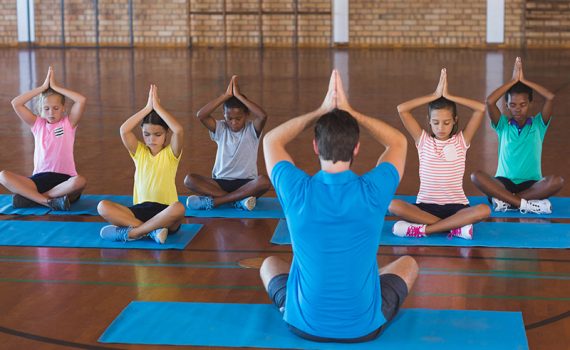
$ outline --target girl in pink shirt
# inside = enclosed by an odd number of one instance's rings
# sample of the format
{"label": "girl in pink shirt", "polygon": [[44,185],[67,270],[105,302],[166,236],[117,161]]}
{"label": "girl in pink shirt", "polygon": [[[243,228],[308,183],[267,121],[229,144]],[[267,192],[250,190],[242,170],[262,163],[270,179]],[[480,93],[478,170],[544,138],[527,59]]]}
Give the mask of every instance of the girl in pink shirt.
{"label": "girl in pink shirt", "polygon": [[[458,237],[472,240],[473,232],[472,224],[490,216],[490,208],[482,203],[471,208],[463,190],[463,179],[465,168],[466,153],[472,139],[483,119],[485,109],[484,104],[470,99],[455,96],[448,94],[446,70],[442,69],[439,83],[434,93],[405,102],[398,106],[399,115],[406,129],[414,139],[419,155],[420,190],[415,205],[396,199],[391,202],[389,211],[405,220],[396,222],[392,232],[399,237],[421,237],[440,232],[448,232],[450,237]],[[456,114],[456,103],[463,104],[474,111],[464,130],[458,131],[458,118]],[[412,116],[412,110],[428,103],[429,128],[426,132]]]}
{"label": "girl in pink shirt", "polygon": [[[78,93],[59,86],[55,81],[53,70],[50,66],[45,80],[42,85],[17,97],[12,100],[12,105],[19,118],[30,126],[35,141],[33,174],[30,178],[4,170],[0,172],[0,183],[14,194],[13,201],[13,207],[18,208],[27,207],[40,204],[55,210],[69,210],[70,204],[78,199],[86,184],[86,180],[76,172],[73,154],[76,127],[85,109],[86,98]],[[25,104],[39,94],[39,116],[35,115]],[[65,97],[71,99],[74,103],[68,116],[65,112]]]}

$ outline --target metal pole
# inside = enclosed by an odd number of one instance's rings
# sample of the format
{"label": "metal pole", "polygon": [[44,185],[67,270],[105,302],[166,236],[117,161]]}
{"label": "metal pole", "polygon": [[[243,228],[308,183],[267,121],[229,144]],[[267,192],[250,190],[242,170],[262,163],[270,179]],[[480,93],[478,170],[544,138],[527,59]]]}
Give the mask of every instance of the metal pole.
{"label": "metal pole", "polygon": [[264,38],[263,33],[263,17],[262,19],[263,13],[263,0],[259,0],[258,2],[259,6],[258,11],[258,32],[259,48],[263,48],[264,44],[263,43]]}
{"label": "metal pole", "polygon": [[294,35],[293,42],[295,47],[298,47],[298,28],[299,22],[298,15],[299,17],[298,4],[298,0],[294,0],[293,4],[294,8]]}
{"label": "metal pole", "polygon": [[227,15],[226,0],[223,0],[223,7],[222,11],[223,17],[223,33],[224,43],[224,47],[227,47]]}
{"label": "metal pole", "polygon": [[65,0],[61,0],[60,2],[61,10],[61,44],[64,48],[65,46],[65,14],[64,12]]}
{"label": "metal pole", "polygon": [[100,33],[99,32],[99,2],[98,0],[94,0],[95,19],[95,23],[96,43],[96,47],[99,48]]}
{"label": "metal pole", "polygon": [[30,1],[32,1],[33,0],[28,0],[26,3],[27,19],[27,23],[28,41],[28,47],[31,47],[32,43],[31,34],[31,20],[30,5]]}
{"label": "metal pole", "polygon": [[134,39],[133,20],[133,0],[129,0],[128,7],[129,17],[129,21],[130,41],[130,46],[131,48],[134,47]]}

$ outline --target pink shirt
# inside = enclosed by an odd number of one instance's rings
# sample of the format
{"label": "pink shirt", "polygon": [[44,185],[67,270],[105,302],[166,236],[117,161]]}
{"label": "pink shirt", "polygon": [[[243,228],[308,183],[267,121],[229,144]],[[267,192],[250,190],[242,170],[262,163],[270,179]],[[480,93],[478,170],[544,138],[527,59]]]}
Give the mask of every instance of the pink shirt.
{"label": "pink shirt", "polygon": [[426,203],[443,205],[446,204],[469,204],[463,189],[463,178],[465,170],[466,152],[469,147],[466,145],[462,132],[457,133],[447,140],[441,141],[429,135],[423,130],[420,139],[416,146],[418,150],[419,160],[420,189],[417,198],[417,203]]}
{"label": "pink shirt", "polygon": [[34,169],[33,174],[48,172],[53,172],[75,176],[77,175],[75,167],[73,152],[76,127],[71,126],[68,116],[66,116],[56,123],[50,124],[44,119],[38,116],[31,130],[33,134],[35,142],[34,157]]}

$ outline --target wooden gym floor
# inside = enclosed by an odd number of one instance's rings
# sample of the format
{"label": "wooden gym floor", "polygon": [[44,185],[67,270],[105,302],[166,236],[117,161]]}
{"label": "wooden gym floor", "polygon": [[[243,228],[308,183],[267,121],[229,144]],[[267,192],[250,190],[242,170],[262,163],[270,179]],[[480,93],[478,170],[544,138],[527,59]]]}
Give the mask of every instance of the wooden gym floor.
{"label": "wooden gym floor", "polygon": [[[525,76],[556,92],[555,113],[544,144],[543,173],[570,177],[568,156],[570,121],[570,50],[497,51],[471,50],[380,50],[276,49],[270,50],[228,49],[163,50],[159,49],[1,49],[0,64],[4,82],[0,87],[0,168],[28,175],[33,169],[33,139],[27,126],[19,121],[9,103],[13,97],[42,83],[49,65],[54,66],[58,82],[88,97],[88,105],[77,134],[75,153],[78,172],[88,178],[87,194],[131,194],[134,168],[117,132],[122,121],[145,105],[149,83],[157,84],[162,104],[183,123],[186,131],[184,151],[177,178],[179,194],[188,194],[181,181],[188,172],[210,174],[216,147],[194,116],[198,108],[224,91],[232,74],[238,74],[241,91],[264,107],[270,117],[266,130],[320,105],[332,67],[341,70],[354,108],[383,119],[402,130],[395,106],[404,100],[434,91],[441,67],[447,67],[451,93],[481,100],[510,76],[515,56],[522,56]],[[290,259],[291,248],[274,246],[268,243],[278,220],[212,219],[187,218],[185,222],[205,225],[185,251],[162,251],[10,247],[0,247],[0,342],[2,349],[123,348],[155,349],[161,347],[97,345],[97,338],[117,315],[131,300],[269,303],[255,269],[240,268],[237,261],[276,254]],[[417,258],[422,272],[404,307],[522,311],[531,349],[568,349],[570,338],[570,255],[567,250],[433,247],[379,247],[378,262],[383,265],[406,253]],[[465,186],[467,195],[479,195],[467,175],[477,169],[495,172],[497,138],[486,120],[468,152]],[[310,147],[311,133],[306,133],[289,149],[299,165],[313,174],[319,165]],[[382,150],[364,132],[360,156],[353,165],[358,174],[371,168]],[[397,193],[416,194],[418,187],[417,153],[410,143],[406,173]],[[98,217],[22,217],[2,215],[0,220],[38,220],[103,221]],[[570,197],[570,185],[558,195]],[[260,150],[259,170],[266,173]],[[542,99],[537,98],[533,109],[538,112]],[[469,116],[463,108],[459,110],[460,119]]]}

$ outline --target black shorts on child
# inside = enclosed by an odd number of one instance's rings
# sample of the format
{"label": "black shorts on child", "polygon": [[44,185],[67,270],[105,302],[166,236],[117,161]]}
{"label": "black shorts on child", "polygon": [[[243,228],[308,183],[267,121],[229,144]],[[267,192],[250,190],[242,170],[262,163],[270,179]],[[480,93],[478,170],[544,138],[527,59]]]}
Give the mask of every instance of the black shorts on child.
{"label": "black shorts on child", "polygon": [[441,219],[444,219],[453,215],[459,211],[463,209],[470,207],[468,204],[447,204],[443,205],[427,203],[416,203],[415,205],[422,210],[431,214]]}
{"label": "black shorts on child", "polygon": [[534,185],[537,181],[535,180],[530,180],[517,184],[515,183],[511,180],[505,177],[494,177],[499,181],[500,181],[509,192],[514,194],[519,193],[528,189]]}
{"label": "black shorts on child", "polygon": [[[395,274],[384,274],[379,276],[382,301],[382,313],[387,321],[380,328],[368,334],[361,337],[348,339],[343,339],[325,338],[311,335],[304,332],[291,325],[288,324],[289,329],[298,336],[312,341],[323,342],[330,342],[353,343],[364,342],[372,340],[379,336],[386,324],[394,318],[408,295],[408,289],[403,279]],[[270,298],[280,311],[284,311],[286,296],[286,287],[289,274],[280,274],[271,279],[268,285],[268,293]]]}
{"label": "black shorts on child", "polygon": [[39,193],[44,193],[50,190],[60,184],[68,180],[71,176],[70,175],[53,172],[44,172],[42,173],[38,173],[31,176],[30,178],[35,184]]}
{"label": "black shorts on child", "polygon": [[145,222],[149,220],[156,215],[168,207],[168,205],[163,204],[155,202],[144,202],[128,207],[133,213],[136,218],[141,221]]}
{"label": "black shorts on child", "polygon": [[253,180],[254,179],[235,179],[231,180],[223,179],[214,179],[222,189],[224,191],[229,193],[235,191],[244,185]]}
{"label": "black shorts on child", "polygon": [[[155,202],[144,202],[128,207],[137,219],[145,222],[149,220],[161,212],[169,206],[167,205]],[[181,226],[180,224],[174,231],[169,230],[169,234],[172,234],[178,232]]]}

